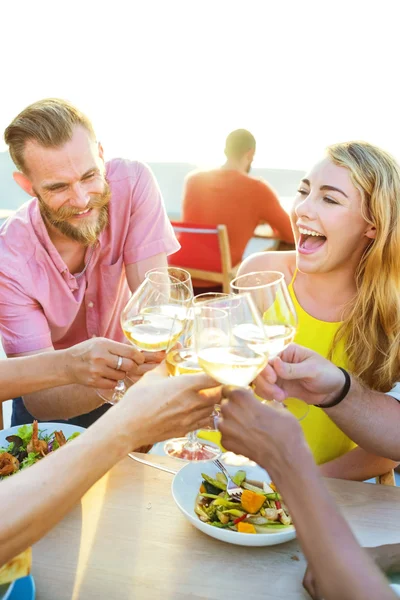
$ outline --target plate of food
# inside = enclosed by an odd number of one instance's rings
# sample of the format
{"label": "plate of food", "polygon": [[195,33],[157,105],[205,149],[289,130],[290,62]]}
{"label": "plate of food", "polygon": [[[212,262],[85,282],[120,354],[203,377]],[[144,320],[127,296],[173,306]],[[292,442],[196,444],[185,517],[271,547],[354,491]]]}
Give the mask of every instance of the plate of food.
{"label": "plate of food", "polygon": [[66,443],[68,443],[83,432],[84,428],[68,424],[58,423],[39,423],[35,420],[33,424],[12,427],[8,429],[0,431],[0,480],[8,477],[34,464]]}
{"label": "plate of food", "polygon": [[[33,424],[18,426],[0,431],[0,481],[10,477],[41,460],[82,433],[85,429],[77,426],[59,423],[39,423],[35,420]],[[33,600],[35,596],[35,589],[33,577],[29,575],[31,567],[31,549],[29,548],[12,559],[7,564],[0,566],[0,600]]]}
{"label": "plate of food", "polygon": [[184,515],[196,528],[210,536],[228,543],[247,546],[264,546],[280,544],[295,538],[296,532],[286,506],[268,474],[260,466],[226,467],[229,474],[242,489],[241,502],[231,500],[226,490],[226,479],[215,464],[211,463],[188,463],[175,475],[172,485],[172,495],[178,507]]}

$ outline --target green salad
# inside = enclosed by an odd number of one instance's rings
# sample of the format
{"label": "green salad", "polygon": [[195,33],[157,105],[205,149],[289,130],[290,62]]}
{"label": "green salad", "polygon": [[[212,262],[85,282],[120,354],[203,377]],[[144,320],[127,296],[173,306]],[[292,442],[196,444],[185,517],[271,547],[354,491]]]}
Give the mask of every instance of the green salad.
{"label": "green salad", "polygon": [[235,483],[242,488],[241,501],[234,501],[226,491],[227,481],[224,475],[218,472],[214,478],[202,472],[203,480],[196,498],[195,511],[200,520],[214,527],[229,529],[237,532],[254,534],[275,532],[292,526],[292,520],[288,511],[273,483],[260,482],[247,480],[245,471],[239,470],[232,478]]}
{"label": "green salad", "polygon": [[48,434],[43,430],[39,430],[37,420],[30,425],[23,425],[18,430],[16,434],[5,437],[8,443],[8,447],[0,447],[0,480],[34,464],[43,457],[52,452],[76,437],[81,434],[77,431],[68,438],[66,438],[61,430]]}

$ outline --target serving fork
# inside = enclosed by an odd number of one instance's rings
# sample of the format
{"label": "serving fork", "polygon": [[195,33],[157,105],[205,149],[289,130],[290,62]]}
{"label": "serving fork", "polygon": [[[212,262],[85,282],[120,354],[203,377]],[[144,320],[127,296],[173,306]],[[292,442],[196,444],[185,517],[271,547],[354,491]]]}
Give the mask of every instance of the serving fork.
{"label": "serving fork", "polygon": [[226,490],[229,495],[231,499],[240,502],[242,493],[243,491],[241,487],[236,484],[232,479],[229,473],[226,469],[224,465],[217,459],[213,461],[220,471],[224,474],[227,479],[227,488]]}

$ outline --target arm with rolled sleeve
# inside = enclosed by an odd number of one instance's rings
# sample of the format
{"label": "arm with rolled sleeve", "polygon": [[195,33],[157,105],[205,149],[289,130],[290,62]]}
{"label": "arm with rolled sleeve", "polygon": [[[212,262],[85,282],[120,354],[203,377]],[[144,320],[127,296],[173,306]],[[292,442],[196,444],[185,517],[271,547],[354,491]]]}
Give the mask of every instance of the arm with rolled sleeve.
{"label": "arm with rolled sleeve", "polygon": [[149,167],[141,163],[132,163],[136,170],[136,176],[135,183],[131,192],[131,208],[129,232],[124,246],[124,261],[126,268],[126,274],[130,290],[134,291],[143,280],[146,272],[151,268],[167,266],[167,256],[176,252],[180,247],[168,218],[161,193],[155,178]]}
{"label": "arm with rolled sleeve", "polygon": [[[8,357],[17,357],[46,352],[54,350],[52,343],[50,329],[45,315],[39,303],[27,295],[15,280],[1,272],[0,277],[0,330],[4,349]],[[65,419],[89,412],[102,404],[101,400],[94,390],[77,384],[57,387],[25,395],[24,402],[27,410],[37,418],[42,420]]]}
{"label": "arm with rolled sleeve", "polygon": [[47,320],[39,303],[27,295],[15,280],[2,273],[0,276],[0,331],[4,349],[7,355],[17,355],[24,353],[39,351],[52,346],[51,335]]}

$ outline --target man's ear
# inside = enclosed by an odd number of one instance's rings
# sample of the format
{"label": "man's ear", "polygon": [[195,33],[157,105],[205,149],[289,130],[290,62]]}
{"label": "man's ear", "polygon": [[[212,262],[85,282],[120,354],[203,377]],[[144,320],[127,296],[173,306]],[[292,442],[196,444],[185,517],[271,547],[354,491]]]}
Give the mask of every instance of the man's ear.
{"label": "man's ear", "polygon": [[370,238],[371,239],[375,239],[376,237],[376,227],[370,224],[365,232],[366,237]]}
{"label": "man's ear", "polygon": [[104,162],[104,150],[102,145],[99,141],[98,143],[98,147],[99,155],[102,161]]}
{"label": "man's ear", "polygon": [[20,172],[14,172],[13,174],[13,178],[16,183],[28,194],[31,196],[35,197],[36,195],[32,187],[31,181],[29,180],[27,176]]}

